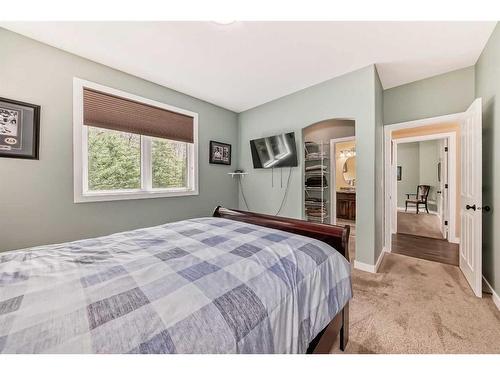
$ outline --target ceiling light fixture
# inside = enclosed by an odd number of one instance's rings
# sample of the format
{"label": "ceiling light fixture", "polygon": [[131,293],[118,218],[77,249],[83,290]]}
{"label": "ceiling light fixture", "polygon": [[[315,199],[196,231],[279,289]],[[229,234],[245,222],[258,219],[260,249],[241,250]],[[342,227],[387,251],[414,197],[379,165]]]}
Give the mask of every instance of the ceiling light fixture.
{"label": "ceiling light fixture", "polygon": [[237,21],[234,20],[213,20],[215,21],[211,21],[219,25],[229,25]]}

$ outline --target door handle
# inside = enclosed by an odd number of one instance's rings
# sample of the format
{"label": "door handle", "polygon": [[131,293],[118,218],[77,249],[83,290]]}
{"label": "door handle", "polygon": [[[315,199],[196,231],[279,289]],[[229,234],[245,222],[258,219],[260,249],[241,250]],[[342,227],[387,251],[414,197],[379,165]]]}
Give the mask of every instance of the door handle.
{"label": "door handle", "polygon": [[441,194],[443,192],[439,190],[440,191],[438,191],[435,193]]}
{"label": "door handle", "polygon": [[467,204],[466,207],[467,210],[471,209],[475,211],[476,210],[476,206],[475,204],[473,205],[472,206]]}

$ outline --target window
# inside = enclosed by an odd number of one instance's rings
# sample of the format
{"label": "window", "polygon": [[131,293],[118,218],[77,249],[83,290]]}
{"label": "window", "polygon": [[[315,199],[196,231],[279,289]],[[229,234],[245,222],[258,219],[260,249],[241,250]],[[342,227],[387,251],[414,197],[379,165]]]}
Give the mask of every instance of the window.
{"label": "window", "polygon": [[154,189],[171,188],[181,188],[187,185],[187,172],[188,168],[187,161],[187,143],[179,142],[156,138],[152,140],[152,185]]}
{"label": "window", "polygon": [[198,194],[197,146],[197,114],[86,81],[75,78],[74,85],[74,202],[85,202],[115,200],[194,195]]}
{"label": "window", "polygon": [[88,191],[107,191],[137,189],[141,189],[141,136],[135,134],[116,131],[93,127],[88,127],[87,131],[88,177]]}

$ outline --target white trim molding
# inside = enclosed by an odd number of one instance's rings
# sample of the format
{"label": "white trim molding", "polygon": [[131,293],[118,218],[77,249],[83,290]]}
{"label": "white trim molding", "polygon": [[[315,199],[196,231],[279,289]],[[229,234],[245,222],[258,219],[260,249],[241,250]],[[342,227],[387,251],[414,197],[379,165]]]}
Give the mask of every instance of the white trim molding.
{"label": "white trim molding", "polygon": [[440,123],[451,122],[458,122],[463,119],[463,112],[456,113],[428,118],[421,119],[398,123],[388,124],[383,125],[386,127],[390,127],[391,131],[408,128],[423,126],[432,125]]}
{"label": "white trim molding", "polygon": [[499,311],[500,311],[500,298],[499,296],[492,287],[483,275],[483,281],[487,288],[488,288],[488,292],[491,293],[493,302],[496,306]]}
{"label": "white trim molding", "polygon": [[371,273],[377,273],[384,257],[385,253],[387,253],[387,251],[385,247],[384,247],[381,252],[379,256],[375,265],[372,265],[355,260],[354,261],[354,268],[363,271]]}
{"label": "white trim molding", "polygon": [[[199,195],[198,178],[198,114],[187,110],[168,105],[164,103],[145,98],[119,90],[74,77],[73,82],[73,167],[74,203],[138,199],[172,197],[195,195]],[[194,144],[187,144],[187,161],[188,167],[187,186],[180,188],[172,188],[152,189],[151,184],[151,172],[149,168],[151,164],[151,146],[152,138],[147,136],[141,136],[141,188],[129,190],[97,191],[88,191],[88,149],[87,145],[88,127],[83,124],[83,88],[88,88],[153,106],[189,116],[193,118],[193,134]]]}
{"label": "white trim molding", "polygon": [[354,267],[355,269],[371,273],[376,273],[376,270],[374,265],[372,265],[355,260],[354,263]]}

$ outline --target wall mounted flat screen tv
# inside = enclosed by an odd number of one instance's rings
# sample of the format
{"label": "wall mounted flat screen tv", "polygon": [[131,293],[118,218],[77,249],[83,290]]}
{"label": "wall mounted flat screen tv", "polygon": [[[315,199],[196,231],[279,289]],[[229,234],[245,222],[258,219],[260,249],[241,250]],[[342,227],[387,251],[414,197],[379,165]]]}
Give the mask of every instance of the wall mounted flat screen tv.
{"label": "wall mounted flat screen tv", "polygon": [[298,161],[295,137],[294,132],[283,134],[268,137],[251,140],[250,144],[254,168],[266,168],[289,167],[294,167],[298,166]]}

